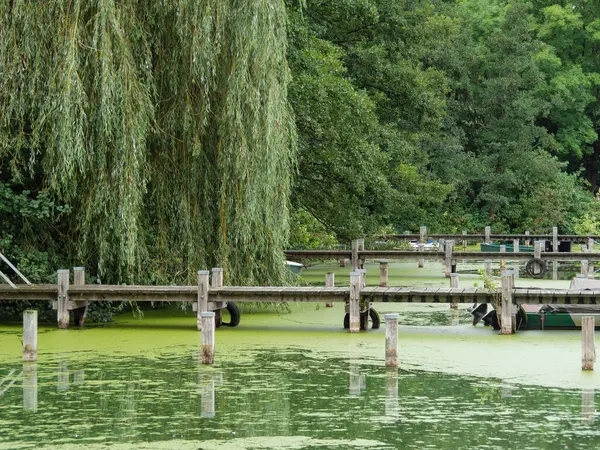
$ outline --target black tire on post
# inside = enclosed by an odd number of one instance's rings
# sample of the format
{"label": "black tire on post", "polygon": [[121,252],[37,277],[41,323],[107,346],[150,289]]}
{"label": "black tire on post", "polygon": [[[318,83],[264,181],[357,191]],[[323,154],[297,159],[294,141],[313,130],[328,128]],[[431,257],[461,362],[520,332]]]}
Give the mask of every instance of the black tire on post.
{"label": "black tire on post", "polygon": [[346,313],[344,317],[343,323],[344,329],[349,329],[349,313]]}
{"label": "black tire on post", "polygon": [[215,328],[218,328],[222,326],[223,325],[222,318],[222,309],[218,309],[220,310],[215,310]]}
{"label": "black tire on post", "polygon": [[222,321],[222,325],[232,327],[238,326],[240,322],[240,318],[241,314],[240,311],[236,304],[233,302],[227,302],[227,304],[226,308],[230,315],[230,322],[226,322]]}
{"label": "black tire on post", "polygon": [[[539,258],[532,258],[527,262],[525,267],[526,271],[531,277],[536,278],[542,278],[545,274],[547,270],[547,267],[545,261]],[[540,268],[540,273],[537,273],[537,274],[533,272],[533,266],[534,262],[538,264]]]}
{"label": "black tire on post", "polygon": [[[380,329],[380,317],[377,311],[370,307],[369,317],[371,322],[371,329]],[[346,313],[344,317],[344,321],[343,323],[344,329],[349,329],[349,313]],[[361,312],[360,317],[361,329],[366,329],[366,326],[364,326],[364,322],[365,314]]]}
{"label": "black tire on post", "polygon": [[494,310],[490,312],[491,324],[492,328],[497,331],[501,329],[500,322],[496,310]]}
{"label": "black tire on post", "polygon": [[516,330],[526,330],[527,328],[527,315],[525,311],[522,306],[519,306],[516,316]]}

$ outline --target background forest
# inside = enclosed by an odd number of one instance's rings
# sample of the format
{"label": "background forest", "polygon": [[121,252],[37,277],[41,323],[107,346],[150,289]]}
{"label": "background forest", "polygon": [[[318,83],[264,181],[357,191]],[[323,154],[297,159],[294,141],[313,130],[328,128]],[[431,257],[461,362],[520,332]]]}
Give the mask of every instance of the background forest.
{"label": "background forest", "polygon": [[546,232],[556,224],[561,233],[600,233],[600,205],[598,201],[600,150],[600,3],[595,1],[517,0],[265,0],[252,2],[225,0],[147,2],[136,0],[57,1],[52,9],[35,2],[1,0],[0,5],[0,248],[34,281],[50,280],[57,268],[82,265],[104,282],[168,283],[193,280],[199,267],[225,266],[231,283],[275,283],[284,277],[282,247],[314,248],[382,232],[416,231],[423,223],[436,232],[479,231],[489,224],[496,231]]}

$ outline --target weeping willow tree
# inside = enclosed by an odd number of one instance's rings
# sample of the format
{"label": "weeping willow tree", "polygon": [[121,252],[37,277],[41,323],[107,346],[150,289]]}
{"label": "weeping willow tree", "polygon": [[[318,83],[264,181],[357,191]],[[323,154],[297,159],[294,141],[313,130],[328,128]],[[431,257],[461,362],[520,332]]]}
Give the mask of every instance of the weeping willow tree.
{"label": "weeping willow tree", "polygon": [[282,251],[288,232],[288,203],[295,142],[294,127],[287,98],[289,74],[286,58],[286,14],[284,0],[89,0],[59,0],[52,2],[0,0],[0,159],[3,176],[20,183],[32,183],[72,206],[69,241],[74,243],[72,258],[95,263],[104,280],[117,281],[192,279],[199,268],[224,266],[230,283],[278,282],[285,276]]}

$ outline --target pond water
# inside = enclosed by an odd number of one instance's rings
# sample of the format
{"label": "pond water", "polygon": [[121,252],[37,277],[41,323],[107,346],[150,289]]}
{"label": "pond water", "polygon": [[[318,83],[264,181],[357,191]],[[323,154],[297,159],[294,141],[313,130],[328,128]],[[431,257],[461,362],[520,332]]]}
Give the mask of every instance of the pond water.
{"label": "pond water", "polygon": [[[195,314],[177,310],[147,311],[141,321],[123,313],[111,326],[58,330],[53,326],[40,327],[38,363],[21,363],[21,326],[0,324],[0,449],[43,448],[243,449],[426,448],[596,448],[600,446],[600,419],[596,412],[596,387],[600,385],[600,374],[580,371],[581,341],[580,331],[529,331],[502,337],[488,328],[471,326],[468,312],[463,307],[455,313],[446,305],[410,304],[375,304],[380,313],[400,311],[398,371],[384,367],[384,328],[352,335],[342,329],[343,305],[336,303],[332,309],[320,304],[292,304],[289,311],[263,310],[242,316],[240,327],[217,329],[215,364],[209,367],[199,363],[200,334],[195,330]],[[393,282],[399,285],[414,282],[447,286],[440,267],[430,264],[424,270]],[[322,277],[331,267],[314,267],[305,272],[306,279]],[[461,285],[471,279],[477,281],[477,274],[464,274]],[[566,286],[568,281],[543,280],[551,285]],[[347,284],[340,273],[337,285]]]}

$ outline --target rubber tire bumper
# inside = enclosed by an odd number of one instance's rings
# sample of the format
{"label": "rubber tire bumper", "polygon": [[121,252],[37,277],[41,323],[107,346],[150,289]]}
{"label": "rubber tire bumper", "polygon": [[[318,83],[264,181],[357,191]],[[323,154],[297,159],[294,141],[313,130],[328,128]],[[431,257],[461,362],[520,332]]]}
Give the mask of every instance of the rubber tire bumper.
{"label": "rubber tire bumper", "polygon": [[240,321],[241,314],[239,309],[237,305],[233,302],[227,302],[227,304],[226,308],[230,315],[230,322],[226,322],[222,321],[222,325],[231,327],[235,327],[239,325]]}
{"label": "rubber tire bumper", "polygon": [[[541,278],[546,274],[547,270],[547,266],[545,261],[539,258],[532,258],[527,262],[525,267],[526,271],[531,277],[536,278]],[[540,273],[536,274],[533,273],[533,264],[536,263],[540,265],[541,271]]]}
{"label": "rubber tire bumper", "polygon": [[[371,329],[380,329],[380,317],[377,311],[372,308],[371,307],[369,311],[369,315],[371,322]],[[349,329],[349,313],[346,313],[344,317],[344,329]],[[364,321],[364,317],[365,313],[361,313],[361,329],[365,329],[363,327]]]}

